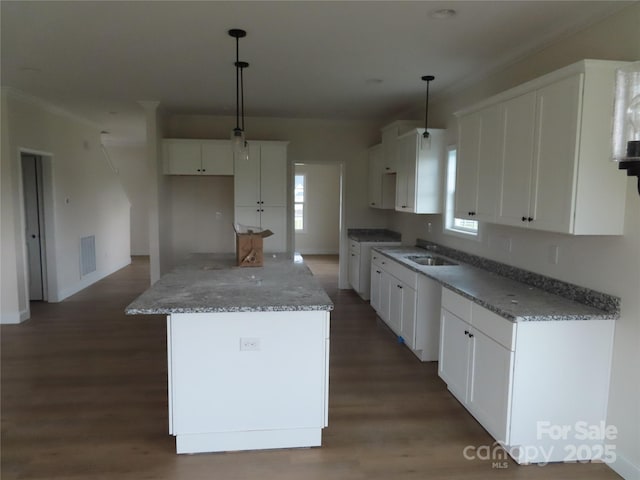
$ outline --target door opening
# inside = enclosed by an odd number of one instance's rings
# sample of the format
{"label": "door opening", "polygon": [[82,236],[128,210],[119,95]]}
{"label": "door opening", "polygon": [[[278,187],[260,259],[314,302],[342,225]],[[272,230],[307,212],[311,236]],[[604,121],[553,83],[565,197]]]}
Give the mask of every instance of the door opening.
{"label": "door opening", "polygon": [[22,152],[21,158],[25,220],[25,237],[27,253],[27,265],[29,292],[29,301],[47,301],[45,245],[44,199],[43,188],[43,164],[41,156]]}

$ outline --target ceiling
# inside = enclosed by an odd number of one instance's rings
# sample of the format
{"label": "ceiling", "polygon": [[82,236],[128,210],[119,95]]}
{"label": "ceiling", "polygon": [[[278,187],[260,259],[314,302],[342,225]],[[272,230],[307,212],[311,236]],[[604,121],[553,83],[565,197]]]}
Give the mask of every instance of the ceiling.
{"label": "ceiling", "polygon": [[[384,120],[420,105],[425,95],[421,75],[436,75],[430,91],[434,96],[467,83],[633,3],[619,1],[265,1],[1,1],[1,83],[47,101],[94,122],[117,142],[144,139],[144,116],[138,100],[156,100],[170,112],[235,115],[235,40],[226,34],[229,28],[244,28],[248,35],[240,41],[240,59],[251,63],[245,74],[245,114],[249,116]],[[440,9],[455,9],[456,15],[447,19],[434,19],[431,13]]]}

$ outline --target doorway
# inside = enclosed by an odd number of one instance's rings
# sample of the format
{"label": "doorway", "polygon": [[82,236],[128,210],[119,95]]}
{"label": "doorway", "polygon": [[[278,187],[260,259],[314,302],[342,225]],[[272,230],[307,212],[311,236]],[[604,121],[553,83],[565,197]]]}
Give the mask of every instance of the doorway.
{"label": "doorway", "polygon": [[341,192],[341,165],[337,163],[296,163],[294,171],[294,220],[295,250],[303,255],[338,255],[340,250]]}
{"label": "doorway", "polygon": [[48,301],[46,261],[46,242],[44,200],[44,187],[43,160],[42,156],[30,153],[21,152],[21,166],[22,172],[25,236],[27,259],[29,301]]}

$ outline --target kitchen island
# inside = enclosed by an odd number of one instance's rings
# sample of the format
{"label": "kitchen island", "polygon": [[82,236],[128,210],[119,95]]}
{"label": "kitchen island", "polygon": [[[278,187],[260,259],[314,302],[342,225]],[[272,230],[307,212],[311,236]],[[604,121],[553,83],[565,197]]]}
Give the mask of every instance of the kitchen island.
{"label": "kitchen island", "polygon": [[266,258],[263,267],[237,268],[234,255],[194,254],[183,264],[164,276],[126,308],[126,314],[167,314],[169,419],[169,434],[176,436],[176,452],[182,453],[320,446],[322,430],[328,424],[328,404],[329,320],[333,304],[300,257],[281,254]]}

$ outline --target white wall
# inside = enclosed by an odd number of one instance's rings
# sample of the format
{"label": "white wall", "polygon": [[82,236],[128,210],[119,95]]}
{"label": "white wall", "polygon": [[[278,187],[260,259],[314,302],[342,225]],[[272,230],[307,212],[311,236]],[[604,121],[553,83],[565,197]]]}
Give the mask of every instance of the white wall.
{"label": "white wall", "polygon": [[131,203],[130,216],[131,255],[149,255],[149,186],[150,178],[146,155],[146,145],[140,145],[118,146],[110,145],[106,148],[113,164],[117,168],[119,178]]}
{"label": "white wall", "polygon": [[[622,299],[621,317],[616,323],[610,397],[607,423],[617,426],[619,433],[616,443],[617,461],[611,466],[626,478],[640,479],[640,352],[640,197],[636,189],[636,179],[629,178],[627,186],[625,235],[616,237],[599,236],[575,237],[493,225],[484,226],[481,241],[461,239],[443,234],[441,216],[415,216],[395,214],[389,226],[402,232],[404,241],[410,243],[418,236],[499,261],[614,295]],[[449,141],[455,142],[457,131],[453,112],[503,90],[584,58],[637,61],[640,57],[640,3],[636,3],[609,18],[528,57],[487,78],[477,81],[473,87],[453,93],[434,105],[433,127],[448,127]],[[548,261],[548,252],[551,245],[560,246],[560,260],[557,266]],[[512,252],[503,251],[499,246],[504,239],[511,239]],[[432,222],[432,235],[427,232],[427,222]]]}
{"label": "white wall", "polygon": [[340,164],[303,164],[295,166],[295,175],[305,174],[305,194],[304,231],[295,231],[295,250],[302,254],[339,254],[340,190]]}
{"label": "white wall", "polygon": [[[344,222],[347,228],[366,227],[384,227],[387,222],[387,214],[367,207],[367,148],[381,140],[378,122],[335,121],[312,119],[261,118],[250,117],[245,120],[248,140],[289,140],[288,157],[290,163],[331,163],[344,165],[343,177],[345,194],[343,208]],[[218,117],[203,115],[174,115],[168,118],[164,132],[166,138],[212,138],[227,139],[235,121],[235,117]],[[346,280],[347,265],[346,237],[346,229],[342,232],[340,269],[341,288],[348,288]]]}
{"label": "white wall", "polygon": [[[59,301],[130,263],[129,234],[129,202],[123,189],[105,157],[100,144],[100,134],[97,128],[37,100],[12,91],[5,91],[3,104],[2,153],[2,180],[3,194],[2,218],[3,320],[12,321],[16,314],[28,319],[29,309],[27,283],[20,159],[20,150],[24,149],[48,155],[52,159],[45,164],[45,209],[49,214],[45,220],[47,239],[47,264],[49,272],[49,301]],[[95,235],[97,272],[80,277],[80,237]],[[5,294],[9,310],[5,311]],[[10,236],[15,239],[11,246]]]}
{"label": "white wall", "polygon": [[235,235],[233,227],[234,215],[234,181],[233,176],[169,176],[169,187],[171,199],[171,244],[172,260],[174,264],[190,253],[235,253]]}

